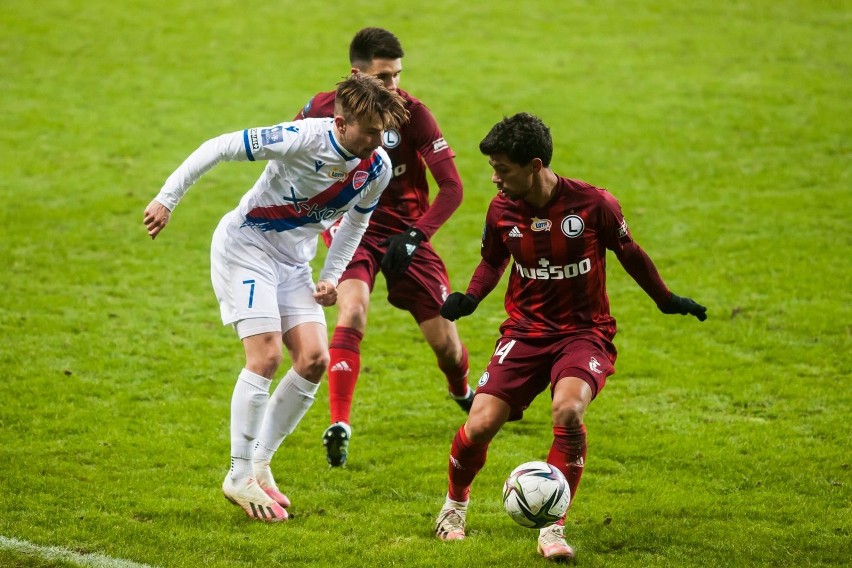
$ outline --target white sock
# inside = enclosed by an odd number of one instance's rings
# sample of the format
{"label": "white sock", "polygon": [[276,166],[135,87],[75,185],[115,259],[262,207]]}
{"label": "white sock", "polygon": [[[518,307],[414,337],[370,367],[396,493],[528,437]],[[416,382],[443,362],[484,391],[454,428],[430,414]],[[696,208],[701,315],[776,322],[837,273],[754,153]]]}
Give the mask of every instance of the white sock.
{"label": "white sock", "polygon": [[455,400],[463,400],[467,399],[470,395],[472,390],[469,385],[466,385],[466,391],[464,395],[462,396],[457,396],[451,393],[450,391],[450,396]]}
{"label": "white sock", "polygon": [[298,375],[291,367],[281,380],[271,396],[264,417],[259,436],[254,458],[255,466],[259,468],[268,468],[272,458],[286,436],[292,433],[302,418],[313,403],[319,385],[311,382]]}
{"label": "white sock", "polygon": [[467,507],[469,503],[469,500],[463,502],[457,501],[450,499],[449,494],[448,494],[445,501],[444,508],[451,507],[461,512],[466,512]]}
{"label": "white sock", "polygon": [[231,404],[231,464],[230,475],[233,482],[245,480],[252,475],[253,470],[251,461],[254,443],[260,429],[265,411],[268,405],[271,381],[244,368],[240,373],[233,392]]}

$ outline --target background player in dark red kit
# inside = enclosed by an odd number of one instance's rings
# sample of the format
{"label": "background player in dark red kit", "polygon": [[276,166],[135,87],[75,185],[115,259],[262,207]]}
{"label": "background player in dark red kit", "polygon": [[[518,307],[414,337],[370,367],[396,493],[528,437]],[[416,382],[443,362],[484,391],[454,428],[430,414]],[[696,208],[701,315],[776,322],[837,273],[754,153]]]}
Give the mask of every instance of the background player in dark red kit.
{"label": "background player in dark red kit", "polygon": [[[329,387],[331,422],[323,437],[328,463],[334,467],[345,465],[351,436],[350,415],[353,394],[360,369],[360,346],[365,330],[370,296],[379,270],[386,276],[389,303],[411,313],[436,356],[439,368],[446,377],[450,393],[463,410],[469,411],[474,394],[467,384],[468,355],[454,324],[440,316],[440,308],[449,293],[450,285],[445,265],[428,241],[460,205],[462,198],[462,185],[454,161],[454,156],[430,110],[418,100],[398,87],[404,53],[398,39],[389,31],[379,28],[364,28],[356,34],[350,44],[351,71],[375,76],[403,97],[410,115],[410,122],[399,128],[384,131],[383,145],[392,160],[393,176],[372,216],[368,229],[338,285],[338,319],[330,346]],[[296,118],[333,116],[334,92],[316,94]],[[426,167],[438,184],[438,192],[430,206]],[[327,244],[333,235],[330,231],[325,235]]]}
{"label": "background player in dark red kit", "polygon": [[[505,298],[508,319],[500,326],[501,338],[481,380],[468,419],[456,435],[451,446],[447,500],[436,521],[436,535],[443,540],[463,540],[470,485],[485,462],[488,445],[507,420],[519,420],[533,399],[550,385],[552,395],[553,441],[547,460],[566,476],[573,501],[583,470],[586,453],[586,431],[583,422],[584,410],[605,385],[606,377],[614,373],[616,321],[610,314],[605,282],[606,249],[612,250],[625,269],[665,314],[690,314],[704,321],[707,309],[688,298],[677,296],[666,287],[649,256],[633,240],[616,199],[606,191],[581,181],[560,177],[551,170],[552,142],[549,130],[538,118],[523,112],[498,122],[480,144],[480,151],[488,157],[494,173],[492,179],[500,192],[489,204],[482,241],[481,260],[465,294],[452,293],[441,308],[441,314],[451,321],[472,313],[483,298],[496,287],[510,259],[514,261]],[[564,539],[564,520],[539,532],[538,551],[546,558],[559,561],[574,557],[574,552]]]}

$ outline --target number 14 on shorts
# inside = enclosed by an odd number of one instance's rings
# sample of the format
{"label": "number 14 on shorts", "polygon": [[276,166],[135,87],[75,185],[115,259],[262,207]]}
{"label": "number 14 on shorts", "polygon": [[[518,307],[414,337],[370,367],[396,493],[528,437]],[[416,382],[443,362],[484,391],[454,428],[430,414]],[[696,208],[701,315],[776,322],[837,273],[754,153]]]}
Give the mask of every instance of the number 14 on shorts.
{"label": "number 14 on shorts", "polygon": [[513,340],[510,340],[504,344],[502,342],[498,344],[494,354],[495,357],[499,355],[498,364],[502,364],[504,360],[517,341]]}

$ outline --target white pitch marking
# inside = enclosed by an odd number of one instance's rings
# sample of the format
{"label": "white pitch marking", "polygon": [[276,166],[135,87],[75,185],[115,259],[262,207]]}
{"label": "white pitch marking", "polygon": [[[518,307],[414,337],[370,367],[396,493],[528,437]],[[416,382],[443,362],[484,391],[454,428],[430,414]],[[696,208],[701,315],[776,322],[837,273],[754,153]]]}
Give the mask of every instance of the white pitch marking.
{"label": "white pitch marking", "polygon": [[46,560],[60,560],[77,564],[81,566],[100,568],[155,568],[150,565],[138,563],[132,561],[114,558],[97,553],[83,554],[62,547],[44,546],[0,535],[0,549],[35,555]]}

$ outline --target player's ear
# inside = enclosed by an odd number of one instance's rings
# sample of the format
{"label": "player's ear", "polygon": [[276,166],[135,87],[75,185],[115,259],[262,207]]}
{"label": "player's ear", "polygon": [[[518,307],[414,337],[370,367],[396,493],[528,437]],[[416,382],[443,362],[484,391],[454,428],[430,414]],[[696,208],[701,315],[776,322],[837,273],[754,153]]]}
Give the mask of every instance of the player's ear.
{"label": "player's ear", "polygon": [[353,75],[357,75],[361,73],[361,71],[359,68],[355,67],[351,67],[350,74]]}
{"label": "player's ear", "polygon": [[530,163],[532,170],[533,173],[538,173],[543,167],[543,163],[541,159],[539,158],[533,158]]}
{"label": "player's ear", "polygon": [[344,130],[344,126],[346,125],[346,122],[345,118],[341,115],[337,115],[335,116],[334,117],[334,123],[337,129],[341,132]]}

